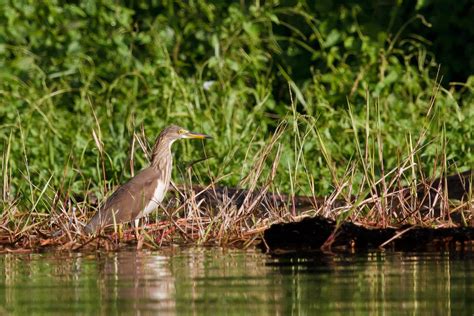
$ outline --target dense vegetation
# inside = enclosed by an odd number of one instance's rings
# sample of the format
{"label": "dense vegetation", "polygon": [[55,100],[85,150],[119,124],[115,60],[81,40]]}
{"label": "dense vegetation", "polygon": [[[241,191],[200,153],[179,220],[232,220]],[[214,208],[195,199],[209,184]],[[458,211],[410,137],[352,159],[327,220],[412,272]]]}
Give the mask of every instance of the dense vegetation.
{"label": "dense vegetation", "polygon": [[[254,165],[275,131],[284,131],[269,155],[258,181],[264,182],[279,148],[281,156],[272,189],[286,192],[326,194],[349,172],[354,189],[363,182],[364,176],[376,179],[410,157],[416,164],[404,178],[407,182],[421,176],[471,169],[474,165],[474,102],[473,49],[471,17],[462,15],[474,9],[468,1],[459,1],[451,16],[433,9],[433,1],[417,1],[414,8],[400,0],[389,5],[371,1],[354,4],[350,1],[215,1],[205,0],[183,1],[120,2],[111,0],[70,2],[50,1],[7,1],[0,5],[0,141],[2,156],[2,207],[17,205],[22,209],[50,210],[56,192],[63,196],[81,196],[90,191],[101,197],[112,187],[130,177],[132,161],[135,171],[147,165],[147,158],[136,139],[152,142],[162,128],[172,123],[214,136],[212,143],[184,142],[174,145],[176,156],[175,182],[186,182],[189,163],[205,157],[210,159],[193,164],[191,177],[196,184],[215,180],[222,184],[234,186],[256,169]],[[459,32],[454,37],[443,23],[455,24]],[[440,69],[437,52],[445,62]],[[431,44],[428,39],[445,41]]]}

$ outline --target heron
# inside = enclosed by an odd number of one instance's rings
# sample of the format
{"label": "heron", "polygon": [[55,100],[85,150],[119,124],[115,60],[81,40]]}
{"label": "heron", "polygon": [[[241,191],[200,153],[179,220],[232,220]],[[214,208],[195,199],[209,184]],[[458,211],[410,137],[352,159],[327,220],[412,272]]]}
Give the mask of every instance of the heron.
{"label": "heron", "polygon": [[99,230],[112,225],[135,221],[149,214],[157,208],[163,200],[170,184],[173,158],[172,159],[171,146],[176,140],[183,139],[207,139],[212,137],[208,135],[189,131],[176,125],[171,125],[164,129],[157,138],[153,148],[151,162],[149,166],[141,171],[127,182],[118,187],[106,201],[103,207],[99,209],[85,227],[85,232],[89,234],[95,233]]}

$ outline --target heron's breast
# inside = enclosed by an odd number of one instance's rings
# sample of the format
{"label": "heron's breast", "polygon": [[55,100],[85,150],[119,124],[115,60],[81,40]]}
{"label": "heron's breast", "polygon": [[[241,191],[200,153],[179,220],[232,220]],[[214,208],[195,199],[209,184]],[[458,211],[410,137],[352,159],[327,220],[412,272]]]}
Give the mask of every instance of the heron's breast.
{"label": "heron's breast", "polygon": [[158,182],[155,188],[152,196],[150,201],[148,203],[143,210],[141,215],[143,216],[147,215],[157,208],[164,198],[167,189],[167,185],[164,181],[158,180]]}

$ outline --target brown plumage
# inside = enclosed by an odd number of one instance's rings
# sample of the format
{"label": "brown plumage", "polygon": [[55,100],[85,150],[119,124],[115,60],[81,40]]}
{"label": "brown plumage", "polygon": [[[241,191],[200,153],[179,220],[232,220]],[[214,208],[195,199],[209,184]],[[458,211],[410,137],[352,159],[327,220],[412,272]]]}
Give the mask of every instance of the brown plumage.
{"label": "brown plumage", "polygon": [[127,222],[141,218],[157,208],[162,201],[168,188],[170,182],[172,167],[172,161],[171,146],[176,139],[189,138],[195,138],[199,139],[210,138],[208,135],[190,132],[176,125],[171,125],[162,131],[158,137],[153,148],[151,164],[127,182],[119,187],[106,201],[103,207],[94,216],[85,227],[85,231],[90,234],[95,232],[99,229],[112,225]]}

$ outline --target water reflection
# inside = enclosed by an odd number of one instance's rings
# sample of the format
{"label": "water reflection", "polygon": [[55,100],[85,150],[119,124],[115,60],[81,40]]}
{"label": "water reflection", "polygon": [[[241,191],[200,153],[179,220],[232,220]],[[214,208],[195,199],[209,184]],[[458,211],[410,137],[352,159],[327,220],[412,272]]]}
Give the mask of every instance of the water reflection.
{"label": "water reflection", "polygon": [[[175,293],[175,280],[169,268],[169,256],[131,251],[133,252],[121,252],[105,256],[102,258],[96,258],[97,269],[95,273],[97,274],[97,282],[96,286],[100,295],[100,301],[114,303],[109,306],[107,304],[101,305],[102,311],[106,314],[113,311],[136,310],[144,311],[149,310],[172,311],[175,309],[174,293]],[[93,286],[90,291],[97,291]]]}
{"label": "water reflection", "polygon": [[355,314],[367,315],[388,313],[409,314],[470,315],[474,313],[474,267],[471,253],[463,256],[446,254],[410,254],[377,252],[364,254],[339,254],[333,255],[311,254],[283,255],[274,257],[252,250],[248,251],[198,248],[194,249],[170,249],[157,252],[125,252],[89,255],[79,254],[50,254],[0,255],[0,314],[61,313],[104,314],[143,314],[160,312],[160,314],[244,314],[267,315],[324,314],[329,313],[338,315]]}
{"label": "water reflection", "polygon": [[462,256],[436,253],[428,254],[392,253],[377,252],[365,254],[321,256],[320,254],[292,255],[282,256],[273,264],[282,274],[287,275],[285,288],[290,288],[291,300],[286,311],[289,314],[297,314],[301,311],[308,310],[321,313],[328,312],[344,315],[356,312],[365,315],[381,314],[391,312],[396,314],[435,315],[472,315],[474,311],[474,266],[472,262],[473,254],[466,254]]}

